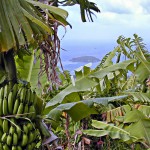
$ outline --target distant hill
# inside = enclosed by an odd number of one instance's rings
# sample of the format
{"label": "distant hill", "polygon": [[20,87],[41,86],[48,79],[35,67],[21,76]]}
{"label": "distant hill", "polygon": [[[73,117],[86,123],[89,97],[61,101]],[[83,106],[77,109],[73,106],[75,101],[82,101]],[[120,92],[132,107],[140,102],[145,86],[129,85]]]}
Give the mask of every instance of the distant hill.
{"label": "distant hill", "polygon": [[80,57],[73,58],[69,61],[76,62],[82,62],[87,63],[91,62],[94,63],[99,61],[101,60],[93,56],[82,56]]}

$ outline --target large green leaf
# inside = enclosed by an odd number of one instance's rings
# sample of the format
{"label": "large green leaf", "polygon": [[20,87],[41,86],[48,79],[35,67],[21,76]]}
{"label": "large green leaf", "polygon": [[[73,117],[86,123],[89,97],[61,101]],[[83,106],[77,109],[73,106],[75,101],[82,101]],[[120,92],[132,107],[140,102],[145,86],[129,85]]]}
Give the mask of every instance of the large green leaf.
{"label": "large green leaf", "polygon": [[142,119],[145,119],[146,117],[143,113],[136,109],[132,110],[134,111],[128,111],[125,116],[124,121],[124,123],[128,123],[137,122]]}
{"label": "large green leaf", "polygon": [[100,78],[101,79],[105,77],[108,73],[113,72],[117,70],[119,70],[126,69],[124,70],[129,69],[130,69],[131,65],[132,65],[137,61],[132,59],[130,60],[124,61],[120,63],[109,66],[103,69],[90,74],[89,76],[92,77]]}
{"label": "large green leaf", "polygon": [[58,19],[58,21],[61,25],[61,20],[64,27],[67,23],[65,20],[68,15],[66,11],[56,7],[50,6],[47,5],[39,2],[37,2],[30,0],[0,0],[0,24],[1,22],[0,29],[0,52],[7,51],[12,48],[16,49],[21,47],[19,46],[22,46],[28,44],[39,44],[44,40],[47,38],[48,34],[52,34],[53,30],[46,19],[43,15],[35,6],[35,5],[40,7],[43,11],[49,10],[51,11],[46,13],[52,14],[56,14],[58,18],[55,18],[51,15],[49,15],[49,17],[51,16],[51,20],[56,21],[56,19]]}
{"label": "large green leaf", "polygon": [[74,102],[76,103],[72,103],[62,104],[57,107],[51,111],[50,112],[47,116],[52,119],[58,121],[60,119],[60,115],[61,115],[63,111],[68,113],[71,118],[75,121],[78,121],[90,115],[91,114],[97,114],[96,110],[87,106],[85,103],[81,102]]}
{"label": "large green leaf", "polygon": [[[134,60],[130,60],[119,64],[113,65],[109,67],[107,67],[101,70],[94,73],[91,73],[88,67],[86,68],[84,68],[84,72],[81,71],[83,70],[80,70],[76,71],[77,81],[76,79],[75,86],[73,85],[68,86],[67,88],[62,91],[48,102],[46,106],[46,110],[49,107],[53,106],[57,104],[63,103],[64,100],[65,102],[65,97],[70,94],[74,92],[90,91],[91,88],[96,86],[96,85],[100,83],[98,82],[90,79],[89,77],[103,78],[104,77],[109,73],[113,71],[115,71],[119,69],[125,69],[131,65],[136,61]],[[88,68],[88,72],[87,70]],[[85,77],[84,75],[85,73]]]}
{"label": "large green leaf", "polygon": [[6,5],[7,6],[5,1],[0,1],[0,17],[1,15],[0,20],[0,51],[4,51],[10,49],[10,48],[15,46],[16,45],[16,41],[14,40],[14,36],[12,27],[9,19],[6,13],[7,13],[7,9]]}
{"label": "large green leaf", "polygon": [[[16,58],[16,66],[19,73],[19,75],[22,80],[27,80],[25,81],[30,82],[32,70],[33,68],[34,59],[34,55],[32,54],[30,55],[25,55],[24,54],[23,59],[20,59],[17,55]],[[37,80],[37,79],[38,78],[34,79]]]}
{"label": "large green leaf", "polygon": [[96,128],[101,130],[91,130],[93,129],[88,130],[84,130],[83,133],[93,136],[102,137],[100,136],[108,135],[113,139],[120,139],[125,142],[131,142],[135,141],[134,142],[138,140],[138,138],[131,136],[132,135],[128,132],[118,127],[117,127],[112,124],[108,124],[104,122],[100,121],[92,120],[92,125],[95,129]]}
{"label": "large green leaf", "polygon": [[110,102],[123,100],[129,96],[127,95],[121,95],[119,96],[107,97],[95,98],[90,100],[94,102],[94,103],[101,104],[105,106]]}
{"label": "large green leaf", "polygon": [[144,48],[146,47],[143,47],[142,39],[135,34],[134,33],[135,41],[134,39],[135,44],[137,47],[137,49],[134,53],[135,56],[140,63],[137,68],[135,72],[135,74],[137,78],[140,82],[143,82],[145,79],[149,77],[150,71],[150,63],[148,59],[147,61],[146,54],[143,52],[145,51]]}
{"label": "large green leaf", "polygon": [[94,103],[99,104],[107,106],[109,102],[117,100],[123,99],[127,97],[126,95],[123,96],[108,97],[96,98],[90,99],[77,102],[76,102],[61,104],[56,107],[49,109],[51,108],[46,108],[44,112],[44,114],[48,114],[47,116],[52,119],[57,120],[61,119],[60,118],[60,116],[64,110],[66,112],[72,117],[72,119],[76,121],[80,120],[85,117],[86,117],[91,114],[95,114],[97,113],[94,108]]}
{"label": "large green leaf", "polygon": [[92,72],[91,68],[90,68],[92,64],[90,63],[89,63],[85,65],[80,67],[79,68],[75,70],[75,74],[76,80],[78,80],[82,78],[83,77],[87,76]]}
{"label": "large green leaf", "polygon": [[150,62],[146,61],[143,60],[138,66],[135,72],[136,77],[138,80],[138,81],[142,82],[149,77],[150,73],[149,66],[150,66]]}
{"label": "large green leaf", "polygon": [[91,79],[87,77],[83,77],[85,78],[81,78],[81,79],[76,81],[75,83],[75,87],[74,85],[70,85],[58,94],[53,98],[46,104],[46,108],[53,106],[57,104],[59,104],[63,102],[66,96],[70,94],[75,92],[90,91],[90,88],[95,87],[97,84],[97,82],[96,82]]}
{"label": "large green leaf", "polygon": [[150,106],[144,105],[140,105],[138,108],[138,110],[142,112],[145,116],[149,118],[150,114]]}
{"label": "large green leaf", "polygon": [[107,58],[103,64],[103,66],[104,68],[109,66],[113,65],[113,60],[112,60],[115,56],[117,51],[118,51],[119,48],[117,47],[112,51],[110,52]]}
{"label": "large green leaf", "polygon": [[134,110],[129,112],[125,115],[124,122],[125,123],[132,123],[127,127],[124,129],[132,135],[142,140],[143,140],[150,145],[150,119],[146,118],[146,117],[141,111],[134,109]]}
{"label": "large green leaf", "polygon": [[60,8],[52,6],[50,6],[43,4],[42,3],[31,0],[25,0],[28,2],[36,6],[39,6],[41,8],[46,10],[46,9],[50,11],[50,12],[58,15],[64,18],[65,20],[68,16],[68,12],[67,12],[64,10]]}
{"label": "large green leaf", "polygon": [[41,87],[37,87],[38,85],[38,76],[40,69],[40,60],[37,59],[35,64],[34,62],[34,55],[32,54],[30,55],[23,55],[23,58],[21,58],[17,56],[16,57],[16,65],[19,76],[21,80],[26,80],[24,81],[30,82],[32,88],[36,91],[38,95],[40,95],[42,91],[42,85],[43,85],[47,82],[46,77],[46,75],[43,75],[40,80],[41,82]]}
{"label": "large green leaf", "polygon": [[127,131],[132,135],[140,139],[146,141],[144,142],[148,143],[149,146],[150,144],[150,119],[141,119],[141,120],[135,123],[130,125],[130,126],[126,128],[126,132]]}

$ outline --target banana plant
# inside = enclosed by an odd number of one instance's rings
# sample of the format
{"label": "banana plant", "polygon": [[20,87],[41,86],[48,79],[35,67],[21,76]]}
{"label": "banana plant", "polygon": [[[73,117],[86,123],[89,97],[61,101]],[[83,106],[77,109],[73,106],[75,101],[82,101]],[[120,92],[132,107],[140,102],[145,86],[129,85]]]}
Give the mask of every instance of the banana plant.
{"label": "banana plant", "polygon": [[[40,46],[41,50],[45,44],[50,44],[51,37],[54,35],[55,30],[53,24],[59,22],[58,26],[62,25],[65,26],[69,24],[66,20],[68,13],[64,10],[53,6],[49,6],[45,4],[39,2],[28,0],[18,0],[6,1],[0,0],[0,16],[1,16],[0,20],[1,24],[0,31],[0,55],[1,75],[3,75],[4,79],[1,84],[1,90],[0,94],[1,98],[1,106],[3,106],[0,121],[1,119],[1,125],[3,125],[3,132],[1,129],[1,136],[2,142],[7,143],[5,144],[0,143],[0,149],[13,149],[17,148],[30,149],[34,149],[38,142],[41,146],[42,143],[37,141],[35,142],[39,137],[39,141],[44,141],[40,137],[43,136],[51,136],[51,134],[44,124],[41,120],[37,122],[40,128],[38,130],[38,126],[35,127],[35,117],[38,118],[37,116],[41,113],[42,109],[43,101],[38,97],[35,102],[33,100],[36,94],[34,90],[31,90],[26,81],[30,81],[31,78],[30,71],[25,73],[27,74],[25,83],[23,81],[23,87],[17,84],[19,80],[17,74],[19,70],[16,69],[16,64],[14,58],[16,54],[22,55],[26,52],[33,54],[33,49],[38,49]],[[7,138],[5,134],[9,132],[9,128],[15,128],[11,131],[11,135]],[[29,128],[32,130],[31,134],[28,134]],[[21,121],[25,125],[19,126]],[[28,68],[31,70],[33,64],[29,64],[32,66]],[[23,53],[21,53],[21,49],[24,49]],[[32,63],[33,58],[28,63]],[[14,141],[14,145],[12,145],[12,140]],[[27,50],[32,47],[31,51]],[[29,127],[26,126],[30,122]],[[16,61],[20,61],[17,58]],[[22,135],[21,132],[25,132]],[[13,106],[13,111],[11,110]],[[16,131],[14,134],[14,129]],[[19,89],[14,88],[18,87]],[[34,109],[37,108],[37,111]],[[11,115],[11,118],[8,117]],[[36,138],[32,137],[36,136]],[[16,120],[19,119],[20,121]],[[46,132],[43,131],[46,130]]]}
{"label": "banana plant", "polygon": [[[57,8],[53,6],[49,6],[41,3],[29,0],[15,0],[5,1],[1,0],[0,2],[1,6],[0,12],[1,16],[1,22],[0,43],[0,51],[3,52],[7,51],[13,48],[14,49],[18,49],[26,45],[27,46],[31,44],[39,44],[45,40],[48,36],[49,33],[49,35],[54,33],[53,29],[50,24],[50,22],[46,23],[47,21],[46,19],[38,9],[39,8],[45,12],[49,17],[50,20],[53,21],[58,20],[58,17],[61,19],[65,20],[68,15],[68,13],[62,9],[61,8]],[[58,16],[57,18],[52,17],[53,14]],[[62,25],[64,25],[68,24],[66,21],[65,24]]]}
{"label": "banana plant", "polygon": [[[86,134],[97,137],[101,137],[106,135],[111,137],[113,139],[117,138],[124,142],[131,143],[136,143],[140,142],[146,149],[150,147],[149,142],[149,131],[150,133],[149,126],[149,96],[150,98],[149,92],[149,88],[148,83],[146,86],[146,80],[149,79],[149,53],[146,49],[144,44],[143,43],[141,38],[136,35],[134,35],[134,39],[129,38],[119,37],[117,41],[119,45],[119,48],[126,57],[126,58],[130,60],[133,59],[133,58],[139,60],[134,62],[134,68],[132,68],[132,73],[134,74],[127,78],[127,82],[125,80],[121,89],[125,90],[121,92],[121,93],[129,95],[130,96],[126,99],[122,101],[118,102],[118,103],[123,106],[115,107],[110,107],[106,112],[106,122],[93,120],[93,122],[92,127],[96,128],[100,130],[92,129],[82,131]],[[103,65],[102,63],[95,69],[102,69],[98,72],[105,70],[107,70],[107,67],[103,69]],[[130,137],[128,137],[123,135],[121,137],[122,132],[123,132]],[[101,77],[101,75],[97,73],[96,72],[96,77]],[[105,59],[110,55],[109,53]],[[127,105],[122,105],[123,104],[129,104]],[[117,65],[121,64],[120,62],[119,64],[115,64]]]}
{"label": "banana plant", "polygon": [[[143,144],[146,148],[148,148],[150,147],[149,142],[150,131],[149,130],[149,121],[150,121],[147,115],[149,114],[147,111],[146,115],[144,114],[146,110],[148,110],[147,106],[141,106],[137,109],[129,107],[128,109],[127,107],[129,106],[122,106],[122,109],[126,107],[126,111],[122,111],[126,114],[122,115],[124,113],[118,113],[119,109],[118,107],[118,110],[116,109],[109,111],[111,112],[111,116],[108,112],[107,117],[108,117],[110,118],[106,120],[111,123],[109,123],[100,121],[93,120],[92,126],[95,128],[100,129],[100,130],[91,129],[82,131],[86,134],[93,136],[99,137],[108,135],[113,139],[119,139],[129,144],[139,142]],[[111,119],[108,115],[108,113],[111,117]],[[117,121],[119,125],[116,124]],[[113,121],[114,124],[112,124]]]}
{"label": "banana plant", "polygon": [[[134,74],[139,67],[134,64],[138,64],[142,63],[138,61],[133,56],[128,60],[122,61],[120,54],[122,55],[122,51],[125,56],[129,57],[130,52],[124,50],[120,45],[102,59],[102,62],[95,68],[97,69],[91,70],[89,66],[84,66],[79,70],[75,70],[76,79],[72,78],[72,82],[71,82],[62,90],[52,98],[49,99],[46,103],[46,105],[43,111],[43,115],[45,115],[44,119],[50,123],[51,123],[52,127],[56,129],[59,125],[59,120],[61,124],[61,119],[65,116],[62,114],[66,113],[75,121],[79,121],[84,118],[89,116],[91,114],[99,114],[95,106],[101,105],[102,107],[106,106],[107,107],[111,104],[116,103],[114,102],[121,103],[119,102],[125,103],[136,104],[137,102],[144,103],[148,103],[149,95],[148,93],[141,93],[137,92],[143,90],[137,86],[139,82]],[[32,64],[25,68],[24,68],[22,63],[18,63],[20,62],[19,58],[16,59],[18,70],[20,73],[20,78],[24,78],[26,80],[31,80],[31,82],[35,87],[35,82],[32,81],[32,75],[37,74],[37,70],[39,70],[34,63],[33,55],[27,57],[23,59],[29,61],[29,65],[32,61]],[[118,107],[114,109],[114,110],[110,107],[107,113],[107,121],[113,120],[116,116],[118,120],[115,120],[115,125],[120,120],[124,119],[123,114],[125,108],[127,114],[127,112],[131,111],[130,106],[125,106],[123,109]],[[116,94],[116,87],[114,88],[114,92],[110,94],[112,87],[116,83],[119,89]],[[128,71],[134,73],[128,79]],[[26,77],[22,72],[30,72]],[[116,63],[113,62],[114,58],[116,58]],[[107,97],[109,93],[112,97]],[[39,60],[36,60],[37,64],[39,63]],[[45,84],[45,81],[42,80],[42,83]],[[135,137],[138,141],[140,138]],[[119,127],[122,127],[121,123]],[[109,110],[111,108],[112,110]]]}
{"label": "banana plant", "polygon": [[17,73],[14,61],[14,55],[16,55],[16,52],[21,53],[20,49],[25,49],[27,52],[30,47],[32,47],[32,50],[37,48],[40,47],[44,49],[45,50],[46,49],[42,47],[47,43],[50,43],[50,36],[53,36],[55,31],[54,26],[52,25],[55,21],[60,23],[57,25],[61,25],[65,26],[70,24],[66,21],[68,14],[65,10],[53,6],[49,6],[45,4],[43,4],[39,2],[27,0],[19,0],[5,1],[1,0],[0,2],[1,8],[0,15],[2,16],[1,19],[0,46],[1,57],[1,62],[2,72],[6,73],[4,74],[3,74],[6,80],[12,81],[12,82],[16,83],[17,81]]}

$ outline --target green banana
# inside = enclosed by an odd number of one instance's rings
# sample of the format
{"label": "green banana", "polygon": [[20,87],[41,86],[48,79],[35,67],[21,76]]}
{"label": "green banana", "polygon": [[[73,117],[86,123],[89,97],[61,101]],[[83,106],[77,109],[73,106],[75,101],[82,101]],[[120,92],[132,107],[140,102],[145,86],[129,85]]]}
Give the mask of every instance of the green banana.
{"label": "green banana", "polygon": [[32,104],[35,105],[37,101],[37,96],[35,91],[33,91],[32,93],[31,91],[30,102],[29,104],[32,105]]}
{"label": "green banana", "polygon": [[18,140],[21,136],[21,133],[22,131],[20,127],[18,126],[17,125],[16,132],[18,136]]}
{"label": "green banana", "polygon": [[0,119],[0,128],[3,129],[3,119]]}
{"label": "green banana", "polygon": [[34,142],[31,143],[32,149],[32,150],[35,149],[36,143]]}
{"label": "green banana", "polygon": [[20,94],[23,88],[24,87],[19,87],[19,89],[18,89],[16,97],[20,98]]}
{"label": "green banana", "polygon": [[1,142],[6,143],[7,139],[7,133],[3,133],[1,140]]}
{"label": "green banana", "polygon": [[15,127],[13,126],[11,126],[9,130],[9,134],[13,135],[15,132]]}
{"label": "green banana", "polygon": [[28,142],[28,138],[27,134],[23,134],[21,144],[21,146],[26,146]]}
{"label": "green banana", "polygon": [[4,87],[4,99],[6,97],[7,99],[8,95],[8,85],[7,83]]}
{"label": "green banana", "polygon": [[13,112],[13,91],[11,91],[8,96],[8,110],[9,114],[12,114]]}
{"label": "green banana", "polygon": [[28,134],[28,128],[24,123],[23,128],[24,133]]}
{"label": "green banana", "polygon": [[0,98],[0,116],[4,115],[3,114],[3,100],[4,99]]}
{"label": "green banana", "polygon": [[6,144],[4,146],[3,144],[3,149],[6,150],[10,150],[9,146]]}
{"label": "green banana", "polygon": [[8,133],[9,131],[9,124],[8,120],[4,119],[3,122],[3,131],[4,133]]}
{"label": "green banana", "polygon": [[6,97],[7,98],[10,91],[10,84],[9,83],[5,85],[4,88],[4,97]]}
{"label": "green banana", "polygon": [[29,113],[31,113],[27,116],[32,119],[35,117],[35,109],[34,105],[31,105],[29,108]]}
{"label": "green banana", "polygon": [[22,87],[22,89],[20,93],[20,98],[21,102],[25,102],[25,98],[27,90],[26,87]]}
{"label": "green banana", "polygon": [[34,101],[34,95],[32,91],[31,90],[29,101],[29,105],[32,105]]}
{"label": "green banana", "polygon": [[24,111],[23,113],[25,114],[28,113],[29,109],[29,108],[28,104],[25,104]]}
{"label": "green banana", "polygon": [[12,146],[12,149],[10,150],[18,150],[16,146]]}
{"label": "green banana", "polygon": [[[34,130],[34,126],[31,122],[27,122],[23,123],[20,117],[20,119],[15,119],[20,116],[19,115],[10,119],[11,121],[9,124],[9,120],[5,119],[0,119],[0,140],[1,138],[0,146],[0,150],[21,150],[23,149],[30,150],[34,149],[36,145],[35,140],[37,132]],[[18,85],[19,84],[15,84],[11,90],[10,92],[10,87],[8,83],[7,85],[1,88],[0,89],[0,116],[11,114],[17,115],[15,114],[31,113],[25,116],[30,117],[28,118],[33,119],[35,116],[35,109],[34,104],[35,106],[37,97],[36,92],[31,90],[30,87],[24,86],[23,85],[20,89]],[[18,125],[18,121],[20,121],[19,123]]]}
{"label": "green banana", "polygon": [[27,150],[32,150],[32,145],[30,144],[27,145]]}
{"label": "green banana", "polygon": [[23,111],[24,105],[23,103],[20,103],[19,108],[18,106],[17,114],[19,114],[19,115],[15,117],[18,118],[19,118],[20,113],[21,114],[22,114],[24,110]]}
{"label": "green banana", "polygon": [[34,138],[35,136],[33,132],[30,132],[28,138],[28,143],[30,143],[34,141]]}
{"label": "green banana", "polygon": [[6,98],[6,96],[3,100],[3,115],[7,115],[8,113],[8,102]]}
{"label": "green banana", "polygon": [[17,146],[17,150],[22,150],[22,147],[21,146]]}
{"label": "green banana", "polygon": [[17,146],[18,142],[18,136],[15,132],[13,135],[13,145]]}
{"label": "green banana", "polygon": [[18,109],[20,102],[18,98],[17,98],[14,104],[13,114],[17,114]]}
{"label": "green banana", "polygon": [[29,133],[33,128],[33,125],[30,123],[27,124],[28,129]]}
{"label": "green banana", "polygon": [[1,97],[0,98],[3,99],[4,97],[4,87],[2,87],[0,91],[0,95]]}
{"label": "green banana", "polygon": [[8,146],[11,146],[12,142],[12,136],[9,134],[7,137],[7,141],[6,142]]}
{"label": "green banana", "polygon": [[18,90],[18,84],[14,84],[13,89],[12,87],[13,93],[13,100],[16,98]]}
{"label": "green banana", "polygon": [[28,102],[30,102],[30,98],[31,94],[32,94],[31,89],[27,89],[26,95],[25,98],[26,102],[30,103]]}

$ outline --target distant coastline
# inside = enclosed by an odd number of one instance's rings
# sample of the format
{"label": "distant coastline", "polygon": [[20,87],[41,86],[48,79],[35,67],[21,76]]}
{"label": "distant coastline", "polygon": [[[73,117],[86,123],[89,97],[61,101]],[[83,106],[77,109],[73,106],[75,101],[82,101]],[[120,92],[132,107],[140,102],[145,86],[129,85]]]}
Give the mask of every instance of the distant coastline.
{"label": "distant coastline", "polygon": [[100,60],[100,59],[93,56],[83,56],[79,57],[76,57],[69,60],[72,62],[80,62],[87,63],[92,62],[93,63],[101,61]]}

